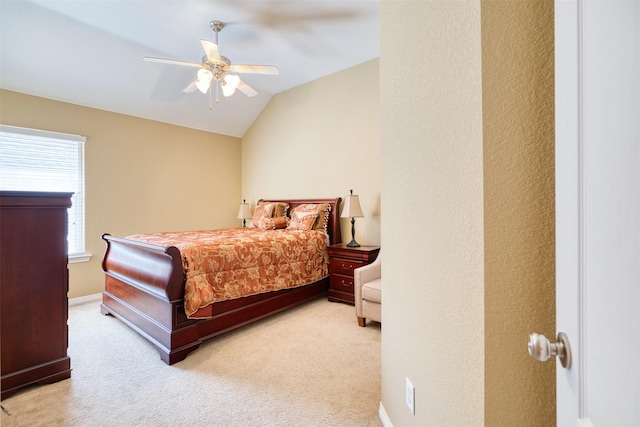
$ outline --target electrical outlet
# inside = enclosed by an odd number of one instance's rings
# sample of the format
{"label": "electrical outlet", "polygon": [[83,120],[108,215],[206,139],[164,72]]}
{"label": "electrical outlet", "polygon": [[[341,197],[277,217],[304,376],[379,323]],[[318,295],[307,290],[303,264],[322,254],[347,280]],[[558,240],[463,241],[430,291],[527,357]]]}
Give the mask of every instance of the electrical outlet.
{"label": "electrical outlet", "polygon": [[413,415],[415,415],[415,389],[413,385],[407,377],[406,379],[406,403],[410,410]]}

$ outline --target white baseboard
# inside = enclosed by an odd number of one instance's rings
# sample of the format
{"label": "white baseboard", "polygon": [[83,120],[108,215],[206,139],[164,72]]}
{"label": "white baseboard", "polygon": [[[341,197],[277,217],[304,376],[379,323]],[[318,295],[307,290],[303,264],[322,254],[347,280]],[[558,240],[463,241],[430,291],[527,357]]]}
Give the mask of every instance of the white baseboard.
{"label": "white baseboard", "polygon": [[390,420],[386,412],[382,403],[383,402],[380,402],[379,409],[378,413],[380,421],[381,421],[384,427],[393,427],[393,425]]}
{"label": "white baseboard", "polygon": [[101,300],[102,294],[103,293],[99,293],[95,294],[72,298],[69,299],[68,304],[69,306],[73,306],[82,304],[90,302],[96,302]]}

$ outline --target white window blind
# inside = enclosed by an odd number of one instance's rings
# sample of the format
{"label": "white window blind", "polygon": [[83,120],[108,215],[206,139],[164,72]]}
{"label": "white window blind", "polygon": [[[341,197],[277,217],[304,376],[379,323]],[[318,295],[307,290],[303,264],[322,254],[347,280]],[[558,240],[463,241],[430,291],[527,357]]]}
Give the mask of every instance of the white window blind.
{"label": "white window blind", "polygon": [[72,206],[69,210],[68,243],[68,253],[70,257],[83,255],[85,251],[84,201],[85,197],[84,178],[84,146],[86,138],[82,136],[58,133],[39,130],[0,125],[0,190],[24,191],[73,192]]}

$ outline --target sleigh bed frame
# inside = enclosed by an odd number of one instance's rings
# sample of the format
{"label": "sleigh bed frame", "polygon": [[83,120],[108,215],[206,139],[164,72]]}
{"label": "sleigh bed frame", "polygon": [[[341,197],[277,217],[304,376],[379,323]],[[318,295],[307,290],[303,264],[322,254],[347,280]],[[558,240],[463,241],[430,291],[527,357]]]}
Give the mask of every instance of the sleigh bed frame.
{"label": "sleigh bed frame", "polygon": [[[105,275],[105,289],[102,296],[101,312],[118,318],[153,344],[164,362],[170,365],[183,360],[191,352],[198,348],[203,341],[263,318],[327,294],[329,283],[328,276],[309,285],[275,291],[213,303],[212,308],[213,317],[205,319],[188,319],[185,313],[184,304],[185,277],[180,252],[175,246],[164,247],[133,241],[104,234],[106,249],[102,264]],[[340,198],[333,199],[277,200],[289,203],[289,211],[299,204],[314,203],[328,203],[331,207],[327,229],[331,244],[341,243],[339,212]]]}

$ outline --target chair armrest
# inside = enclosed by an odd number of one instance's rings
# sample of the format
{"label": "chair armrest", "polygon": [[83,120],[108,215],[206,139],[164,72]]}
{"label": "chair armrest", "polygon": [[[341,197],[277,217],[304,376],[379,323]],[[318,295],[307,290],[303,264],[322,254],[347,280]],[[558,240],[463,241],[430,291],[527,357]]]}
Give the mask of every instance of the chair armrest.
{"label": "chair armrest", "polygon": [[[381,258],[379,253],[377,257],[372,263],[355,269],[354,272],[354,302],[356,311],[356,315],[359,319],[363,317],[362,286],[366,283],[381,277]],[[365,324],[361,324],[362,327]]]}
{"label": "chair armrest", "polygon": [[381,263],[379,255],[374,262],[365,266],[360,267],[354,270],[354,286],[359,286],[370,281],[381,277]]}

